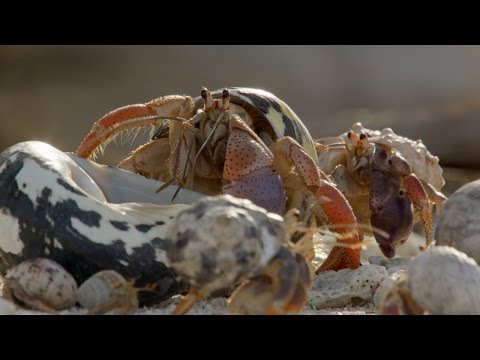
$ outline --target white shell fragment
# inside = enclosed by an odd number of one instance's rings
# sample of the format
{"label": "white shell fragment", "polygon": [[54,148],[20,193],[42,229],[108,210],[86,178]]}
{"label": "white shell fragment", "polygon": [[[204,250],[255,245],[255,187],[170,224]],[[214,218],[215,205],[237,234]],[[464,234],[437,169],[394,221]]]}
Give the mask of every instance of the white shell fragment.
{"label": "white shell fragment", "polygon": [[12,291],[14,298],[35,309],[44,310],[43,305],[54,310],[60,310],[72,307],[76,301],[76,296],[77,284],[74,278],[59,264],[49,259],[43,258],[38,258],[25,261],[10,269],[5,276],[6,280],[5,285]]}
{"label": "white shell fragment", "polygon": [[278,252],[281,245],[287,241],[288,235],[286,227],[281,216],[270,213],[254,204],[248,200],[235,198],[229,195],[223,195],[202,199],[188,209],[178,215],[169,229],[169,237],[167,243],[167,256],[171,267],[175,269],[178,274],[192,286],[198,289],[205,295],[231,288],[244,279],[257,275],[260,271]]}
{"label": "white shell fragment", "polygon": [[413,260],[408,269],[408,282],[413,298],[417,304],[430,313],[439,315],[480,314],[480,268],[473,259],[451,247],[439,246],[422,253]]}
{"label": "white shell fragment", "polygon": [[391,293],[395,291],[398,283],[399,282],[406,278],[407,274],[406,270],[399,270],[392,274],[381,282],[380,286],[378,288],[375,292],[373,299],[373,301],[377,309],[381,309],[382,306],[385,300]]}
{"label": "white shell fragment", "polygon": [[367,303],[372,302],[374,294],[381,282],[388,277],[387,271],[384,267],[376,265],[370,265],[366,264],[354,270],[348,269],[341,270],[336,272],[332,271],[323,272],[315,276],[309,295],[309,300],[308,304],[316,309],[335,307],[341,307],[351,305],[363,305]]}
{"label": "white shell fragment", "polygon": [[480,179],[469,183],[460,188],[446,201],[438,222],[435,233],[436,243],[438,245],[451,246],[473,258],[480,264]]}

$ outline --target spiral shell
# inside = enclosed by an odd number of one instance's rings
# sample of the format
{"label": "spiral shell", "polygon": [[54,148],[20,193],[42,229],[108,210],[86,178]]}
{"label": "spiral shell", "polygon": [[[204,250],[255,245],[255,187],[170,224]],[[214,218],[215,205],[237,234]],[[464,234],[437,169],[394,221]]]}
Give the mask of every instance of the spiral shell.
{"label": "spiral shell", "polygon": [[117,272],[112,270],[103,270],[95,274],[88,279],[78,288],[77,293],[78,303],[83,307],[88,309],[89,314],[103,314],[114,309],[119,314],[133,313],[138,307],[138,300],[137,293],[131,284],[125,280],[123,276]]}
{"label": "spiral shell", "polygon": [[167,257],[172,268],[179,274],[181,278],[200,291],[205,296],[230,289],[240,281],[249,277],[257,275],[279,251],[281,245],[287,241],[288,235],[286,227],[281,216],[269,213],[248,200],[235,198],[229,195],[203,198],[179,214],[169,229],[169,237],[167,243]]}
{"label": "spiral shell", "polygon": [[4,285],[10,290],[15,300],[17,300],[35,309],[45,311],[62,310],[72,307],[76,301],[76,296],[77,284],[74,278],[59,264],[49,259],[43,258],[37,258],[25,261],[10,269],[5,276],[6,281]]}

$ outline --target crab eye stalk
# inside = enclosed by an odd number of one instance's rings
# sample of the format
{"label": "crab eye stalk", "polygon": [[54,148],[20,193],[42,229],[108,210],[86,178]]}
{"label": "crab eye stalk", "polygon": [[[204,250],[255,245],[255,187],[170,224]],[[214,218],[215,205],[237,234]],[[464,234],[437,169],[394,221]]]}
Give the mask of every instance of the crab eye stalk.
{"label": "crab eye stalk", "polygon": [[222,91],[222,108],[224,109],[228,109],[229,107],[230,98],[230,94],[227,88]]}

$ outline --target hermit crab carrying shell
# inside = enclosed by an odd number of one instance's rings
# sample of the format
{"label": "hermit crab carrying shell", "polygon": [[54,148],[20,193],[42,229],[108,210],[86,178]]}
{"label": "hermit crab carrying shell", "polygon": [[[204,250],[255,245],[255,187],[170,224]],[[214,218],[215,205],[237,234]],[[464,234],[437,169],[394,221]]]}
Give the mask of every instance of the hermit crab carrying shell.
{"label": "hermit crab carrying shell", "polygon": [[377,131],[364,128],[360,123],[355,123],[350,131],[337,137],[318,139],[316,144],[320,168],[329,174],[349,201],[360,223],[370,224],[372,228],[381,230],[373,233],[384,255],[390,258],[395,256],[395,248],[406,241],[412,230],[413,223],[421,220],[424,228],[427,248],[432,242],[433,237],[432,222],[432,203],[436,203],[436,209],[439,213],[446,198],[441,192],[441,188],[445,184],[438,158],[432,155],[420,140],[414,141],[396,134],[389,128]]}
{"label": "hermit crab carrying shell", "polygon": [[199,297],[220,296],[228,294],[237,287],[228,300],[230,312],[242,314],[295,314],[301,311],[306,301],[313,271],[308,265],[308,253],[302,253],[302,241],[311,241],[312,232],[308,233],[295,245],[291,244],[287,225],[282,217],[255,205],[250,200],[236,198],[228,195],[203,198],[177,216],[169,230],[166,250],[170,265],[182,279],[192,286],[190,291],[174,310],[174,314],[185,314]]}
{"label": "hermit crab carrying shell", "polygon": [[[262,90],[245,88],[228,88],[212,92],[202,89],[200,97],[174,95],[162,97],[143,104],[131,105],[112,111],[95,123],[76,151],[77,156],[89,158],[116,136],[132,129],[160,125],[150,141],[136,149],[130,156],[118,164],[120,168],[165,182],[160,191],[172,184],[208,195],[227,194],[248,199],[269,211],[282,215],[290,209],[300,209],[300,219],[313,227],[315,220],[312,210],[316,208],[315,213],[322,212],[338,233],[344,235],[341,241],[347,244],[361,243],[362,236],[358,230],[355,216],[345,197],[319,168],[314,143],[308,131],[296,114],[281,100],[272,94]],[[348,267],[355,268],[360,264],[359,248],[335,246],[321,269],[337,270]]]}

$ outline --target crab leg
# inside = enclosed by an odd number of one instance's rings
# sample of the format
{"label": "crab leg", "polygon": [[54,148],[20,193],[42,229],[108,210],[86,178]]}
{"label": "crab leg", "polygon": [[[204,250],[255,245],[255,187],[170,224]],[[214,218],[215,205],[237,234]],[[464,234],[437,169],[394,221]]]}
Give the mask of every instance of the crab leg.
{"label": "crab leg", "polygon": [[[293,165],[308,190],[313,193],[331,223],[337,226],[334,230],[343,235],[341,242],[347,244],[356,244],[362,242],[362,236],[357,227],[357,221],[352,209],[343,194],[337,189],[333,183],[326,181],[327,177],[321,171],[317,166],[315,162],[295,140],[286,136],[273,144],[271,148],[275,155],[275,168],[279,171],[282,176],[286,176],[291,172]],[[339,270],[345,268],[357,268],[360,264],[360,248],[339,247],[335,246],[330,253],[328,257],[322,265],[317,271],[332,270]]]}
{"label": "crab leg", "polygon": [[393,156],[391,160],[393,168],[401,174],[403,178],[403,184],[407,193],[413,204],[416,212],[420,214],[424,230],[426,241],[426,248],[428,248],[432,242],[433,238],[433,233],[432,218],[429,198],[427,193],[417,176],[413,172],[408,162],[399,156]]}
{"label": "crab leg", "polygon": [[[358,244],[361,240],[361,236],[356,227],[357,222],[352,210],[346,199],[332,183],[324,180],[328,177],[320,171],[315,162],[296,141],[288,137],[283,138],[271,144],[270,150],[251,129],[238,116],[233,115],[230,121],[230,135],[227,146],[224,174],[224,179],[230,183],[223,187],[224,192],[234,196],[247,198],[270,211],[284,214],[285,194],[282,178],[291,177],[294,166],[300,178],[300,184],[313,194],[322,207],[330,222],[336,225],[344,225],[334,229],[344,235],[342,242],[349,244]],[[343,247],[335,247],[320,270],[336,270],[349,267],[356,268],[360,265],[360,248],[355,249]]]}
{"label": "crab leg", "polygon": [[101,145],[126,130],[143,127],[151,125],[158,125],[165,120],[157,117],[181,117],[189,120],[193,115],[194,103],[192,97],[184,96],[172,95],[159,98],[151,101],[145,104],[139,104],[131,105],[119,108],[109,113],[104,116],[94,124],[91,130],[83,140],[76,151],[76,155],[86,158],[90,158]]}

